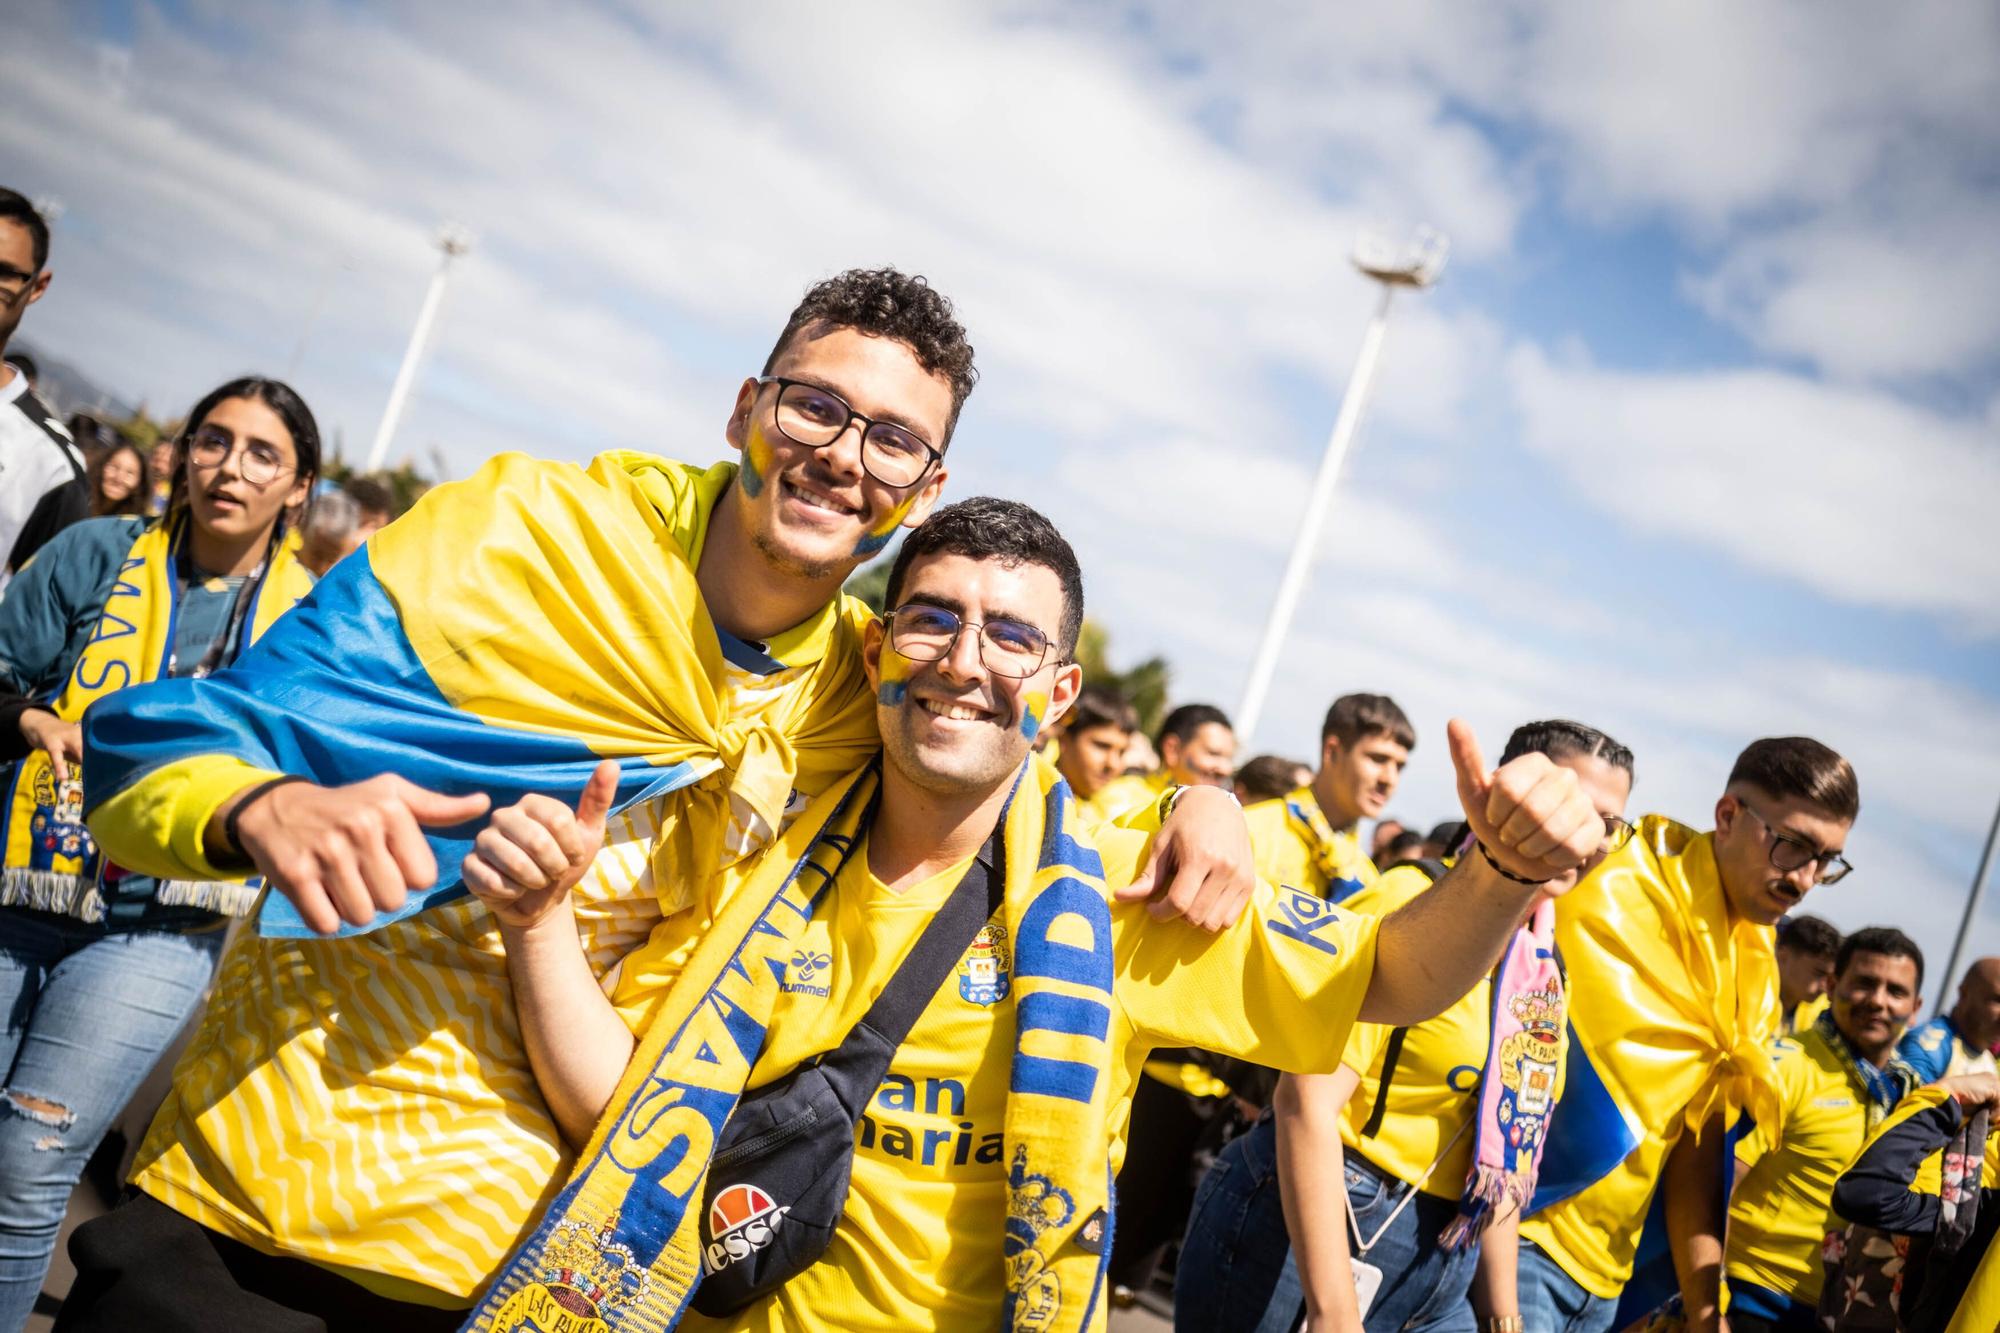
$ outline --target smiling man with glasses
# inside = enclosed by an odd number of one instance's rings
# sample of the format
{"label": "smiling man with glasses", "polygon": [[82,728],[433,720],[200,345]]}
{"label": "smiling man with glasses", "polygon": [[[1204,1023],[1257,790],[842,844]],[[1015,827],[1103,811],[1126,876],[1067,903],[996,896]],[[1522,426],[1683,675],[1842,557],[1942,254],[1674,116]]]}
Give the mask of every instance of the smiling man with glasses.
{"label": "smiling man with glasses", "polygon": [[[84,463],[68,432],[20,372],[0,360],[0,561],[0,587],[58,531],[88,516],[90,499]],[[28,307],[41,299],[50,285],[48,224],[28,199],[13,190],[0,189],[0,352],[4,352]]]}
{"label": "smiling man with glasses", "polygon": [[1535,1211],[1521,1223],[1520,1300],[1526,1327],[1541,1333],[1599,1333],[1612,1327],[1635,1266],[1654,1191],[1663,1191],[1665,1229],[1674,1272],[1645,1272],[1649,1301],[1679,1290],[1691,1331],[1718,1328],[1724,1213],[1725,1128],[1747,1111],[1760,1124],[1775,1124],[1781,1101],[1766,1043],[1780,1027],[1773,926],[1818,884],[1839,880],[1851,870],[1843,849],[1859,810],[1858,782],[1850,762],[1815,739],[1789,737],[1758,740],[1741,752],[1715,807],[1715,830],[1707,834],[1652,814],[1557,906],[1557,939],[1571,975],[1572,1066],[1584,1068],[1553,1127]]}
{"label": "smiling man with glasses", "polygon": [[[1452,729],[1461,796],[1485,845],[1394,917],[1351,915],[1302,890],[1260,884],[1248,912],[1216,935],[1155,921],[1130,888],[1146,857],[1142,828],[1084,828],[1067,785],[1031,754],[1034,737],[1075,702],[1083,677],[1072,657],[1085,606],[1074,552],[1046,518],[1019,503],[982,497],[940,508],[905,540],[889,578],[887,627],[870,627],[865,648],[883,754],[824,795],[772,849],[694,887],[694,907],[625,959],[609,987],[583,961],[569,898],[600,834],[608,765],[575,812],[543,805],[504,810],[476,847],[466,879],[499,913],[536,1076],[572,1141],[587,1147],[573,1187],[483,1304],[487,1313],[544,1308],[625,1305],[622,1325],[756,1333],[999,1327],[1057,1332],[1104,1327],[1106,1262],[1127,1111],[1150,1047],[1197,1045],[1290,1070],[1331,1071],[1352,1021],[1417,1022],[1452,1002],[1486,971],[1525,907],[1600,844],[1602,821],[1573,774],[1535,753],[1487,770],[1462,723]],[[580,1249],[624,1259],[615,1283],[576,1280],[603,1267]],[[636,1163],[637,1138],[658,1142],[666,1175]],[[914,972],[913,1004],[889,1004]],[[959,928],[930,951],[939,920]],[[652,1272],[646,1284],[631,1277],[633,1255]]]}
{"label": "smiling man with glasses", "polygon": [[[530,1071],[494,915],[459,887],[460,866],[489,809],[535,795],[572,800],[602,758],[619,764],[605,850],[582,886],[571,943],[601,973],[686,907],[694,879],[751,856],[878,744],[862,649],[874,616],[841,585],[898,527],[920,523],[940,496],[953,426],[975,379],[972,348],[949,303],[922,279],[886,269],[849,271],[814,286],[790,315],[760,372],[741,380],[720,431],[733,458],[697,464],[630,452],[604,454],[587,468],[504,454],[468,480],[439,487],[341,563],[254,649],[215,677],[101,700],[86,718],[87,806],[108,856],[171,878],[209,880],[256,870],[270,885],[256,936],[238,942],[134,1177],[142,1200],[98,1221],[98,1254],[122,1253],[115,1238],[151,1226],[143,1267],[101,1267],[79,1278],[75,1327],[133,1328],[186,1305],[185,1265],[156,1261],[168,1243],[212,1261],[262,1255],[236,1282],[200,1279],[204,1328],[262,1322],[272,1301],[340,1327],[455,1327],[565,1175],[570,1153]],[[1183,803],[1158,882],[1164,895],[1216,926],[1236,912],[1254,877],[1239,814],[1219,798]],[[256,442],[201,438],[195,447],[248,473],[270,467]]]}

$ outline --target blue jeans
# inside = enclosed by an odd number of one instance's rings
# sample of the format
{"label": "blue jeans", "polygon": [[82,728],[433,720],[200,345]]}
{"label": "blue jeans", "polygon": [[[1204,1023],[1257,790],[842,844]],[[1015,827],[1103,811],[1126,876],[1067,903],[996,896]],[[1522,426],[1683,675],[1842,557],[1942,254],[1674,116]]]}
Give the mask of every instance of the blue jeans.
{"label": "blue jeans", "polygon": [[[1297,1327],[1304,1314],[1303,1295],[1284,1222],[1277,1175],[1275,1123],[1267,1119],[1225,1148],[1198,1190],[1177,1269],[1175,1297],[1176,1327],[1181,1330],[1253,1330],[1276,1333]],[[1477,1325],[1467,1297],[1477,1262],[1477,1246],[1451,1253],[1438,1248],[1436,1239],[1457,1211],[1454,1202],[1419,1193],[1391,1222],[1387,1221],[1407,1189],[1401,1182],[1387,1181],[1350,1152],[1347,1157],[1346,1184],[1356,1226],[1373,1243],[1364,1261],[1382,1271],[1382,1282],[1363,1324],[1369,1333],[1471,1333]]]}
{"label": "blue jeans", "polygon": [[196,1007],[213,972],[227,920],[195,933],[123,927],[17,908],[0,908],[0,1070],[6,1070],[0,1096],[0,1330],[18,1329],[28,1320],[44,1279],[70,1194],[105,1131]]}
{"label": "blue jeans", "polygon": [[1609,1333],[1615,1323],[1618,1301],[1589,1293],[1544,1252],[1526,1239],[1520,1242],[1517,1282],[1518,1300],[1526,1333]]}

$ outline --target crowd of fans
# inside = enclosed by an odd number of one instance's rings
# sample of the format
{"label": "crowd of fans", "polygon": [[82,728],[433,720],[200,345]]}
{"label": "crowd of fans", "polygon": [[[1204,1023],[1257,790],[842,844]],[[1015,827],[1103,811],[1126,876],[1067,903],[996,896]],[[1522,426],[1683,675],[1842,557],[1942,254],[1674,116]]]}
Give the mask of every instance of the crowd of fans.
{"label": "crowd of fans", "polygon": [[[151,448],[88,414],[60,423],[14,363],[0,380],[0,757],[11,765],[0,842],[0,1329],[35,1309],[71,1189],[159,1056],[200,1015],[114,1210],[77,1230],[59,1328],[811,1328],[1101,1327],[1107,1308],[1164,1302],[1184,1330],[1998,1329],[2000,957],[1975,963],[1946,1013],[1922,1021],[1923,953],[1890,924],[1843,933],[1800,907],[1813,887],[1842,878],[1861,791],[1851,763],[1811,737],[1751,739],[1696,822],[1627,811],[1639,755],[1584,721],[1524,721],[1490,767],[1462,722],[1447,737],[1462,808],[1425,829],[1390,815],[1419,729],[1386,692],[1335,697],[1309,763],[1266,753],[1242,763],[1224,711],[1183,702],[1155,725],[1075,666],[1083,571],[1048,520],[1013,500],[940,502],[951,430],[975,379],[965,330],[926,283],[887,269],[844,273],[812,288],[729,410],[726,465],[611,453],[584,469],[508,457],[402,515],[378,480],[325,483],[317,422],[293,387],[258,375],[219,383]],[[50,285],[48,227],[22,196],[0,189],[0,350]],[[901,527],[882,618],[840,592]]]}

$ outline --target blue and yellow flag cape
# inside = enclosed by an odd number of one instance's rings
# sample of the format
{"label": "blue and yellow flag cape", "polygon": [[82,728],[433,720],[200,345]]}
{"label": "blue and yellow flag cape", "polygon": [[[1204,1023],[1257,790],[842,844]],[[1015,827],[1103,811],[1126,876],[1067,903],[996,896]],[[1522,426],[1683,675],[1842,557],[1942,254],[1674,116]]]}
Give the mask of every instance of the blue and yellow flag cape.
{"label": "blue and yellow flag cape", "polygon": [[[796,784],[816,790],[875,751],[879,741],[859,649],[867,608],[845,596],[784,637],[783,661],[810,666],[810,679],[747,721],[729,716],[723,650],[694,578],[710,514],[736,474],[731,463],[704,469],[623,451],[600,456],[586,469],[503,454],[469,480],[439,487],[342,563],[234,665],[205,680],[170,682],[105,698],[86,717],[86,812],[95,838],[118,863],[169,879],[218,879],[201,841],[209,817],[233,792],[267,777],[294,773],[331,786],[391,772],[444,794],[487,793],[499,809],[532,792],[572,798],[600,758],[621,760],[620,803],[687,786],[685,805],[654,847],[656,882],[689,883],[719,867],[735,801],[775,830]],[[430,831],[440,884],[369,929],[464,893],[457,871],[477,826]],[[266,935],[310,935],[287,901],[271,895],[260,925]]]}
{"label": "blue and yellow flag cape", "polygon": [[1767,1043],[1780,1022],[1772,929],[1731,919],[1715,862],[1712,837],[1655,814],[1641,819],[1632,837],[1557,902],[1557,944],[1570,972],[1571,1059],[1564,1094],[1553,1115],[1537,1193],[1522,1227],[1537,1244],[1569,1257],[1571,1277],[1613,1292],[1633,1282],[1635,1262],[1654,1248],[1641,1242],[1643,1208],[1654,1183],[1636,1179],[1626,1161],[1644,1146],[1664,1159],[1662,1144],[1719,1116],[1728,1127],[1746,1111],[1761,1124],[1776,1124],[1777,1088]]}
{"label": "blue and yellow flag cape", "polygon": [[[831,890],[841,856],[866,832],[859,826],[879,777],[872,765],[820,797],[773,846],[742,887],[726,898],[655,1017],[567,1185],[465,1324],[466,1333],[542,1333],[560,1327],[582,1333],[662,1333],[676,1324],[701,1274],[699,1217],[711,1152],[759,1059],[794,939]],[[993,1315],[999,1328],[1069,1333],[1104,1327],[1111,1234],[1110,1022],[1114,971],[1109,903],[1100,856],[1084,836],[1071,791],[1049,765],[1029,761],[1002,816],[1005,921],[1015,942],[1014,1049],[1004,1124],[1010,1202],[1003,1234],[994,1237],[993,1261],[1006,1267],[1006,1304]]]}

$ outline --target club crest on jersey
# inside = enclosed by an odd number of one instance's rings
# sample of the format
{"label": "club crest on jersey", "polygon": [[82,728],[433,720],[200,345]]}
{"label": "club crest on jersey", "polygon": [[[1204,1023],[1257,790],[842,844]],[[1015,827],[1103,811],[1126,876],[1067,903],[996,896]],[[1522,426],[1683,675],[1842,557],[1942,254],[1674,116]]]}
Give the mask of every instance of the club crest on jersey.
{"label": "club crest on jersey", "polygon": [[703,1249],[704,1268],[712,1275],[770,1245],[774,1239],[776,1230],[790,1209],[790,1205],[780,1206],[761,1188],[746,1182],[731,1185],[720,1192],[710,1206],[708,1216],[710,1239]]}
{"label": "club crest on jersey", "polygon": [[989,921],[978,933],[957,967],[960,995],[968,1002],[983,1006],[990,1006],[1005,998],[1009,992],[1011,955],[1007,945],[1007,930],[996,921]]}
{"label": "club crest on jersey", "polygon": [[1267,923],[1274,932],[1335,956],[1340,950],[1325,931],[1341,919],[1332,904],[1314,895],[1294,888],[1286,887],[1281,892],[1278,903],[1280,916],[1268,919]]}

